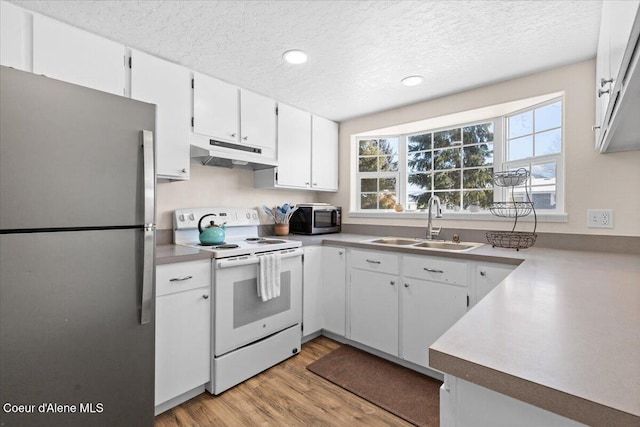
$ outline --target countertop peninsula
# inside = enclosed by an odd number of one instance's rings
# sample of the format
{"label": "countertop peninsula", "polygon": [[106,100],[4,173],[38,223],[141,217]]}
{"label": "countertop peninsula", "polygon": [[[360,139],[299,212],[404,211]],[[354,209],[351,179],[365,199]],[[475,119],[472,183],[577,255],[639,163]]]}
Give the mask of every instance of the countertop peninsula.
{"label": "countertop peninsula", "polygon": [[[486,245],[468,252],[459,253],[377,245],[361,242],[378,236],[341,234],[314,236],[290,236],[286,238],[303,241],[303,245],[327,245],[457,258],[472,261],[497,262],[519,265],[512,273],[433,344],[429,349],[431,366],[438,370],[586,424],[593,425],[640,425],[640,254],[561,250],[537,247],[519,251],[497,248]],[[172,262],[170,245],[157,251],[162,262]],[[194,249],[195,253],[175,253],[182,259],[208,257]]]}

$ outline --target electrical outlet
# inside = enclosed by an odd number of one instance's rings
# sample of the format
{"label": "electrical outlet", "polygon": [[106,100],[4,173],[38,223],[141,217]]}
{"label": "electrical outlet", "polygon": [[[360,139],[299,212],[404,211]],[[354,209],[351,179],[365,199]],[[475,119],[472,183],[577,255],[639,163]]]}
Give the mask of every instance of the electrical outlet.
{"label": "electrical outlet", "polygon": [[613,228],[613,210],[592,210],[590,208],[587,212],[587,228]]}

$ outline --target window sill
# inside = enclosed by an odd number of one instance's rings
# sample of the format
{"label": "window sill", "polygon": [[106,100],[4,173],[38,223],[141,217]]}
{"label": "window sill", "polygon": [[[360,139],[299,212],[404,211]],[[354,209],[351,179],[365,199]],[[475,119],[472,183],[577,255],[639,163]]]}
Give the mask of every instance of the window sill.
{"label": "window sill", "polygon": [[[351,218],[373,218],[396,219],[419,219],[428,220],[428,213],[420,211],[403,212],[383,211],[374,212],[356,211],[351,211],[347,214]],[[468,221],[468,220],[509,222],[513,223],[514,218],[497,217],[488,212],[443,212],[441,220],[461,220]],[[538,222],[558,223],[564,223],[568,222],[568,214],[564,213],[537,213],[537,218]],[[519,217],[517,222],[534,222],[534,216],[530,215],[526,217]]]}

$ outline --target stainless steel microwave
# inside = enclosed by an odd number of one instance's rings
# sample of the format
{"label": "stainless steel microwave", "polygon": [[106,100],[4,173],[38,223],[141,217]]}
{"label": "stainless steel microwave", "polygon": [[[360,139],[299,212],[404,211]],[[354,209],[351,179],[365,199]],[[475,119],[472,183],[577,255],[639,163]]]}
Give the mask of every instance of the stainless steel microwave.
{"label": "stainless steel microwave", "polygon": [[341,231],[341,208],[323,204],[302,204],[297,206],[298,208],[293,214],[290,220],[290,232],[297,234],[308,234],[306,235],[333,233],[337,233]]}

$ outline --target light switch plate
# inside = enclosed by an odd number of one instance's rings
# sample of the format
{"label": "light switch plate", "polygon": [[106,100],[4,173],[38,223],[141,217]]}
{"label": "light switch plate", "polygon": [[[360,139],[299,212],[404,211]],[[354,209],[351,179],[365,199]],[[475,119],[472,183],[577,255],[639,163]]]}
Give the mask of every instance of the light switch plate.
{"label": "light switch plate", "polygon": [[613,210],[595,210],[589,209],[587,212],[587,228],[613,228]]}

